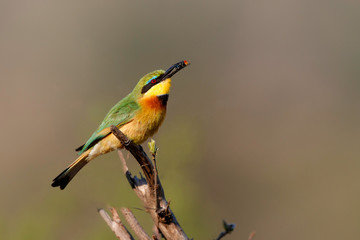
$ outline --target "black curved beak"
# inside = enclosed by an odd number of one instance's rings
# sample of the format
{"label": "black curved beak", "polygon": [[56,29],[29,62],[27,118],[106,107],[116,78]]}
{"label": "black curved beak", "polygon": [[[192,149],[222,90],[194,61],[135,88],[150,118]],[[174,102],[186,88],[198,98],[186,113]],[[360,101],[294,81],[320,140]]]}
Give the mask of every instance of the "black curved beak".
{"label": "black curved beak", "polygon": [[160,78],[161,78],[161,81],[167,79],[171,77],[176,73],[187,66],[191,64],[187,61],[185,60],[180,62],[179,62],[173,65],[168,69],[166,71]]}

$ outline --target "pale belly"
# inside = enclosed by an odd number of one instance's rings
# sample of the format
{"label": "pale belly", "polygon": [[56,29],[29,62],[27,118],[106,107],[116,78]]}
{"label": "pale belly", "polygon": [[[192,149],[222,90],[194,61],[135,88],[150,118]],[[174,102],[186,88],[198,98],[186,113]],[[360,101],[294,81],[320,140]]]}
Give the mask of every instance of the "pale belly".
{"label": "pale belly", "polygon": [[[140,144],[147,140],[148,138],[152,136],[157,132],[165,117],[166,110],[165,109],[162,111],[148,111],[140,114],[127,124],[121,127],[120,126],[120,130],[130,139],[136,144]],[[118,139],[112,134],[110,134],[95,145],[91,150],[87,159],[88,161],[98,156],[123,147]]]}

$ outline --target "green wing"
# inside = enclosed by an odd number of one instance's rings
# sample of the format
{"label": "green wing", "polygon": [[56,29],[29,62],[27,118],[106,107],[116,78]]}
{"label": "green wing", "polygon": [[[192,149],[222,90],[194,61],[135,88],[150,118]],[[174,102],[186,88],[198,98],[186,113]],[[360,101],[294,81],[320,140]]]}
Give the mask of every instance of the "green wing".
{"label": "green wing", "polygon": [[126,124],[132,120],[138,111],[140,107],[133,99],[131,95],[129,95],[123,99],[114,106],[111,109],[106,116],[101,124],[98,128],[92,135],[85,144],[75,150],[80,152],[77,154],[81,154],[89,149],[105,137],[111,133],[110,126],[113,125],[119,127]]}

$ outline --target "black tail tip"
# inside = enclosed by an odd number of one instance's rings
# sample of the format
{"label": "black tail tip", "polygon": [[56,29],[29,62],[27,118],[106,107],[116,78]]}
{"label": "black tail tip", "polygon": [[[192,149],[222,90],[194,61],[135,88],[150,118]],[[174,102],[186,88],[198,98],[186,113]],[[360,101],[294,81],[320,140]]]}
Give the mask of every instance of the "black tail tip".
{"label": "black tail tip", "polygon": [[52,184],[50,185],[53,187],[60,187],[61,191],[62,190],[67,186],[70,181],[70,179],[68,178],[64,178],[62,179],[54,180]]}
{"label": "black tail tip", "polygon": [[83,158],[78,159],[56,177],[51,185],[53,187],[57,187],[59,186],[62,191],[80,170],[83,166],[85,166],[88,162],[85,157],[81,157]]}
{"label": "black tail tip", "polygon": [[60,187],[61,191],[62,190],[67,186],[71,179],[71,177],[70,176],[66,174],[69,168],[68,168],[61,172],[54,180],[53,178],[53,183],[50,185],[53,187]]}

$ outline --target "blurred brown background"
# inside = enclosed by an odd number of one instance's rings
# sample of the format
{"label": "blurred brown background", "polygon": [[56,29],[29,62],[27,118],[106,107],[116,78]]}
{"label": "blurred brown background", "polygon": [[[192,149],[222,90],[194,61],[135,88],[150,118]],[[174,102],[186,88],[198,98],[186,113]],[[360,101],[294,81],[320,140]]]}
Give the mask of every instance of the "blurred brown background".
{"label": "blurred brown background", "polygon": [[[130,207],[147,229],[151,228],[150,220],[121,173],[121,164],[115,152],[101,157],[86,166],[64,192],[51,188],[51,180],[77,157],[73,150],[87,140],[113,104],[130,92],[140,77],[154,69],[163,69],[184,58],[192,64],[174,77],[167,118],[155,139],[160,149],[158,160],[159,170],[168,198],[172,200],[172,207],[188,235],[197,239],[214,239],[222,229],[222,218],[237,224],[236,231],[226,239],[246,239],[251,231],[256,230],[256,239],[276,240],[329,239],[360,239],[360,152],[359,143],[360,67],[360,1],[283,1],[126,1],[18,1],[2,0],[0,4],[0,85],[1,128],[0,149],[1,166],[0,175],[0,239],[116,239],[97,213],[96,208],[109,206]],[[137,172],[136,163],[131,163],[132,168]]]}

